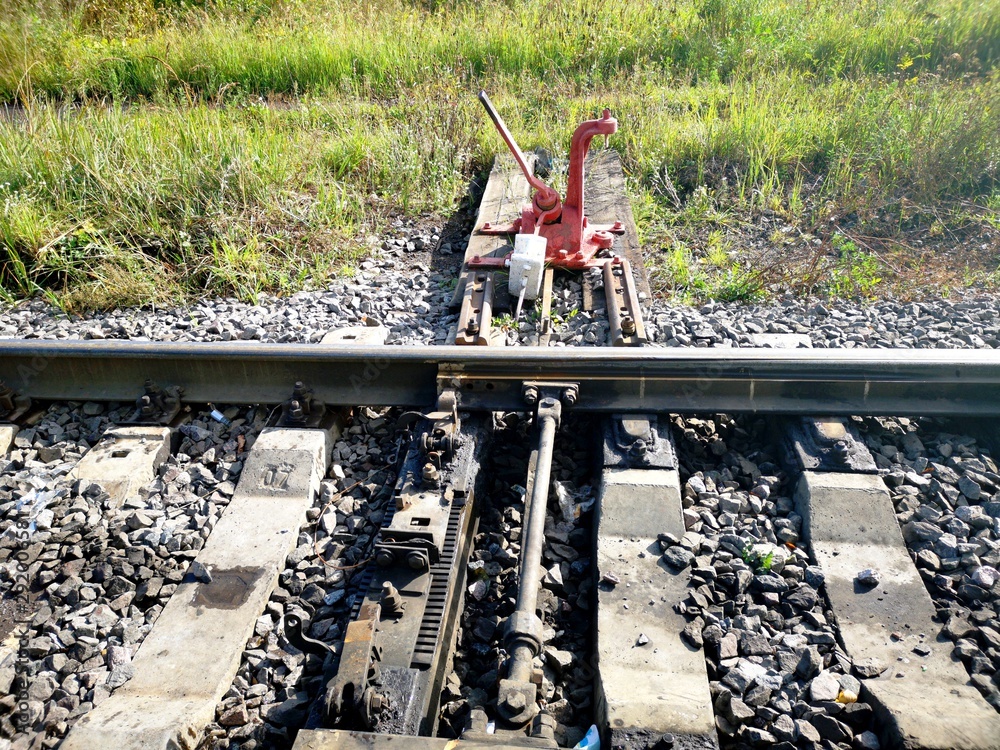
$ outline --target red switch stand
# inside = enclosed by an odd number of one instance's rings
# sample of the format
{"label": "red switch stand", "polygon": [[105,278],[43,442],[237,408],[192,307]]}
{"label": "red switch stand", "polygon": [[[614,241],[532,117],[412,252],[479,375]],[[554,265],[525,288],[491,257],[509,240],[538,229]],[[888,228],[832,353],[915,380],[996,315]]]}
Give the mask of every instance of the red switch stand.
{"label": "red switch stand", "polygon": [[[564,201],[552,187],[531,173],[523,154],[484,91],[480,91],[479,98],[514,157],[529,183],[535,190],[532,203],[523,207],[521,218],[506,226],[493,226],[487,222],[477,229],[480,233],[489,235],[538,234],[546,239],[546,266],[580,270],[604,265],[610,256],[598,258],[598,252],[612,248],[614,234],[624,233],[622,222],[618,221],[611,225],[590,225],[584,211],[584,164],[593,136],[610,135],[617,131],[618,123],[606,108],[599,119],[584,121],[574,132],[571,143],[567,193]],[[470,268],[494,268],[507,266],[509,255],[505,257],[473,257],[468,264]]]}

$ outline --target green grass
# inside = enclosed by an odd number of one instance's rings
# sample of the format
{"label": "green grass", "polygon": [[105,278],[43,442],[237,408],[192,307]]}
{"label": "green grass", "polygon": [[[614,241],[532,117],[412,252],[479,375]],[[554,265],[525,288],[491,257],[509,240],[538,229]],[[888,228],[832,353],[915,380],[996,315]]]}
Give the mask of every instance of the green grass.
{"label": "green grass", "polygon": [[853,242],[840,235],[834,235],[832,246],[839,256],[829,278],[828,285],[830,293],[838,296],[859,297],[870,297],[881,281],[881,263],[873,253],[862,250]]}
{"label": "green grass", "polygon": [[950,76],[992,67],[1000,54],[1000,5],[983,0],[838,0],[802,2],[775,0],[645,0],[636,3],[605,0],[539,0],[477,3],[400,0],[369,1],[323,0],[194,3],[142,0],[88,0],[69,12],[18,10],[40,4],[15,1],[0,32],[0,99],[15,99],[30,79],[30,91],[58,96],[149,98],[177,89],[213,98],[225,90],[260,95],[347,91],[397,97],[413,85],[444,75],[460,83],[500,76],[566,81],[586,87],[653,66],[672,82],[717,81],[789,71],[823,79],[872,74],[909,75],[946,68]]}
{"label": "green grass", "polygon": [[[759,270],[741,265],[727,233],[756,216],[778,213],[795,226],[818,230],[834,215],[891,216],[899,233],[937,220],[946,231],[967,219],[1000,225],[1000,3],[963,0],[788,2],[768,0],[646,0],[642,2],[372,2],[101,0],[41,3],[22,1],[0,9],[0,99],[24,108],[0,124],[0,294],[15,298],[46,289],[72,309],[170,301],[196,294],[232,294],[251,300],[263,292],[288,293],[353,261],[367,249],[356,238],[379,232],[398,213],[448,215],[456,209],[474,176],[482,175],[502,145],[474,96],[485,85],[524,148],[543,147],[563,158],[576,123],[609,105],[621,123],[610,144],[622,154],[644,245],[661,287],[689,299],[757,300],[767,285]],[[826,283],[832,293],[870,295],[881,277],[855,256]]]}

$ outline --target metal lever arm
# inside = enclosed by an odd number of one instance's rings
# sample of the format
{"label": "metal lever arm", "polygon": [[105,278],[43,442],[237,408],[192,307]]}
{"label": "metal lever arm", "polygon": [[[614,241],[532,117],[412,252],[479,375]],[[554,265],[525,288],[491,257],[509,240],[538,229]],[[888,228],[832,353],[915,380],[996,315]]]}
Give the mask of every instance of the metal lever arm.
{"label": "metal lever arm", "polygon": [[561,201],[559,194],[550,186],[533,174],[527,163],[523,153],[517,144],[502,118],[492,104],[485,91],[481,90],[479,94],[479,99],[514,157],[529,184],[537,191],[536,202],[543,209],[547,211],[557,206]]}

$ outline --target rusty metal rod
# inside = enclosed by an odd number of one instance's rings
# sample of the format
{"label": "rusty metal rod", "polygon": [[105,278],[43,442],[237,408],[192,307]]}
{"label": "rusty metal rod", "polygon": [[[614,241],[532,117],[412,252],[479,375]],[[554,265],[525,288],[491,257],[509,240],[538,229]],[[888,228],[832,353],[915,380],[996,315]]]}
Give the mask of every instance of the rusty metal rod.
{"label": "rusty metal rod", "polygon": [[[531,495],[526,500],[524,527],[525,535],[522,539],[519,585],[515,611],[531,616],[535,615],[538,591],[541,581],[541,562],[555,437],[562,406],[557,398],[543,397],[539,404],[539,438],[535,470]],[[514,649],[509,666],[509,678],[521,682],[530,681],[532,661],[535,655],[529,645],[521,644]]]}
{"label": "rusty metal rod", "polygon": [[523,153],[510,132],[504,121],[493,105],[485,91],[480,90],[478,97],[510,151],[529,184],[542,196],[541,201],[542,205],[549,207],[556,205],[560,199],[559,194],[550,186],[534,174]]}

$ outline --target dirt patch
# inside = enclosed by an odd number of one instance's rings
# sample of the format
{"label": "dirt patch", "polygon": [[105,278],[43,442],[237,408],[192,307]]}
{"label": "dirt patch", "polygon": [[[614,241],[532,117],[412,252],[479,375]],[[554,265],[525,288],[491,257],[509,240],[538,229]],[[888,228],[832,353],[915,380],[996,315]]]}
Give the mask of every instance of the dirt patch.
{"label": "dirt patch", "polygon": [[19,597],[14,598],[6,597],[0,600],[0,643],[4,642],[20,625],[32,617],[36,609],[37,594],[32,594],[29,598]]}
{"label": "dirt patch", "polygon": [[683,197],[674,194],[678,210],[658,226],[649,229],[643,252],[653,277],[654,296],[663,299],[753,301],[784,293],[827,297],[910,300],[935,295],[945,296],[964,290],[994,292],[1000,283],[1000,231],[996,211],[968,202],[921,207],[905,199],[854,207],[836,204],[823,196],[818,182],[792,201],[788,196],[771,199],[769,207],[731,208],[739,202],[725,191],[700,188]]}

